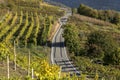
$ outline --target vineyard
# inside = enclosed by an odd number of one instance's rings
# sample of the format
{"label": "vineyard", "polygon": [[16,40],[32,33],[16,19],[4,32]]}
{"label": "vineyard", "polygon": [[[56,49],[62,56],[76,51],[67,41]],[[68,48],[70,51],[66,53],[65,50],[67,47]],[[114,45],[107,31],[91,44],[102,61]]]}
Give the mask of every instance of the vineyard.
{"label": "vineyard", "polygon": [[[52,9],[43,4],[44,5],[40,6],[40,1],[24,1],[20,0],[16,1],[16,0],[15,1],[13,0],[14,2],[14,6],[12,1],[8,4],[12,6],[13,6],[17,7],[10,10],[12,11],[6,11],[6,14],[1,13],[1,17],[4,16],[1,20],[0,25],[0,41],[3,42],[8,42],[13,43],[14,41],[16,42],[18,46],[26,47],[32,45],[30,44],[35,45],[44,45],[47,41],[48,37],[49,39],[50,33],[52,26],[55,22],[54,21],[59,17],[51,15],[54,11],[56,11],[59,9],[57,8],[52,6],[50,6],[56,10],[53,11],[53,10],[49,12],[49,11],[46,10],[48,9]],[[6,9],[1,9],[1,12],[5,12]],[[54,13],[54,14],[59,16],[58,14]],[[61,13],[60,11],[57,13]],[[46,14],[43,13],[47,12],[46,13]],[[45,10],[42,9],[44,8]],[[11,4],[12,2],[12,5]],[[40,8],[41,7],[43,8]]]}
{"label": "vineyard", "polygon": [[[27,1],[21,0],[4,0],[4,4],[0,4],[0,39],[0,80],[5,80],[8,78],[12,79],[13,80],[29,80],[30,76],[30,75],[35,74],[33,75],[37,77],[37,79],[41,79],[42,78],[43,80],[49,78],[53,79],[56,78],[57,80],[58,76],[59,75],[55,75],[59,73],[59,67],[55,65],[51,66],[48,62],[48,53],[50,53],[50,48],[46,46],[46,45],[48,41],[49,37],[51,37],[50,33],[53,32],[50,30],[53,30],[53,25],[55,25],[58,23],[57,21],[64,13],[65,12],[59,9],[61,8],[47,4],[45,2],[38,0],[25,0]],[[9,77],[8,77],[7,73],[8,75],[7,69],[9,65]],[[31,70],[32,69],[34,70],[33,74]],[[46,72],[47,69],[50,72]],[[42,72],[41,69],[41,68],[43,68]],[[41,74],[42,76],[42,77],[40,76]],[[7,61],[7,65],[6,63]],[[44,71],[44,75],[43,73]],[[51,76],[52,74],[52,78]]]}
{"label": "vineyard", "polygon": [[[16,42],[19,44],[21,44],[25,46],[25,47],[29,45],[27,44],[32,44],[36,45],[38,44],[42,44],[46,42],[49,35],[49,32],[51,28],[53,19],[49,16],[45,15],[47,16],[38,15],[37,13],[32,13],[28,14],[28,12],[23,13],[22,10],[20,15],[19,16],[17,12],[15,13],[10,12],[5,15],[6,16],[5,21],[4,19],[1,25],[0,23],[0,41],[9,42],[13,42],[15,39],[15,43]],[[38,42],[38,38],[41,41],[43,42]]]}

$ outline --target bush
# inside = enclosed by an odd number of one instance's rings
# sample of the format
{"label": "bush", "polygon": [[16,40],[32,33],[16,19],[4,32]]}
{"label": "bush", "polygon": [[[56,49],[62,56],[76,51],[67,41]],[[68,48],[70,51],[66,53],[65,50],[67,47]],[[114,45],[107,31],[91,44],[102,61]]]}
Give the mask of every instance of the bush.
{"label": "bush", "polygon": [[116,65],[120,65],[120,50],[119,49],[110,54],[106,54],[104,58],[104,60],[106,63],[110,63]]}
{"label": "bush", "polygon": [[78,32],[77,27],[73,25],[68,24],[64,26],[64,35],[63,35],[65,39],[66,44],[70,52],[71,53],[75,53],[76,56],[78,54],[80,50],[80,46]]}
{"label": "bush", "polygon": [[86,54],[91,57],[94,58],[95,57],[100,58],[104,58],[104,61],[109,64],[110,63],[115,64],[116,63],[120,63],[118,62],[120,61],[115,59],[117,58],[118,60],[119,53],[117,50],[118,46],[116,42],[114,40],[109,34],[99,31],[94,31],[96,32],[92,32],[88,37],[88,39],[86,43]]}

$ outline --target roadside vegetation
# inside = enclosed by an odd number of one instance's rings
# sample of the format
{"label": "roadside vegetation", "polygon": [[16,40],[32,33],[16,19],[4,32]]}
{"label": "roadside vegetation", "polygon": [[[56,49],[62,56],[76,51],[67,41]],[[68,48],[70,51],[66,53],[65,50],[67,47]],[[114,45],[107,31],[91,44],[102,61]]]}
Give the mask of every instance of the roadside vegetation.
{"label": "roadside vegetation", "polygon": [[97,19],[92,18],[81,15],[76,14],[72,14],[74,15],[70,17],[67,24],[63,26],[64,30],[64,34],[63,35],[65,39],[65,41],[70,57],[79,68],[82,73],[87,75],[87,77],[92,78],[94,78],[94,75],[98,74],[99,78],[99,79],[112,80],[119,80],[120,78],[120,53],[119,51],[120,47],[119,42],[118,35],[120,35],[119,26],[115,24]]}

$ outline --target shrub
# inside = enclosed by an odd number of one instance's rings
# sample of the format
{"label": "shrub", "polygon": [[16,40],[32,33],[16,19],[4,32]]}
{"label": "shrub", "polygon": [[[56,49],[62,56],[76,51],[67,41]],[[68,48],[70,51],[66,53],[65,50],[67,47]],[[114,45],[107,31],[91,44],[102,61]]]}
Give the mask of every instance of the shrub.
{"label": "shrub", "polygon": [[63,27],[65,27],[64,30],[64,35],[63,35],[65,39],[66,44],[70,52],[72,53],[72,52],[76,54],[77,55],[79,53],[80,49],[80,45],[79,40],[78,31],[76,27],[76,26],[68,24]]}
{"label": "shrub", "polygon": [[98,31],[94,31],[96,32],[92,32],[88,37],[88,39],[86,43],[86,51],[87,55],[93,58],[95,57],[100,58],[104,58],[104,61],[109,64],[110,63],[114,64],[119,62],[120,61],[116,59],[118,59],[119,52],[117,51],[118,45],[117,44],[112,37],[108,34],[104,32]]}

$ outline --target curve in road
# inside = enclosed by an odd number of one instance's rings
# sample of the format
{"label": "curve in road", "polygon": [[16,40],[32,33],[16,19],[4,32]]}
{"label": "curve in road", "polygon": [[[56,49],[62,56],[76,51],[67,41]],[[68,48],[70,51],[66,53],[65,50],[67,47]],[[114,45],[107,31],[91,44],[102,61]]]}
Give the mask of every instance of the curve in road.
{"label": "curve in road", "polygon": [[58,30],[54,36],[52,41],[51,54],[51,60],[52,64],[56,64],[60,66],[61,67],[61,71],[64,72],[70,72],[72,74],[73,73],[79,75],[80,75],[80,73],[77,67],[73,65],[73,63],[68,57],[66,52],[66,48],[64,44],[64,38],[62,37],[63,29],[60,27],[65,24],[68,18],[71,14],[69,13],[65,13],[67,14],[63,17],[59,19],[60,26]]}

